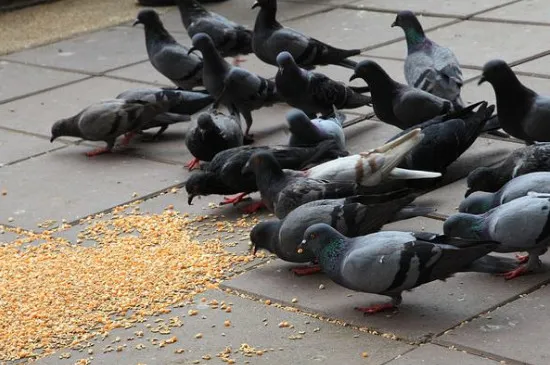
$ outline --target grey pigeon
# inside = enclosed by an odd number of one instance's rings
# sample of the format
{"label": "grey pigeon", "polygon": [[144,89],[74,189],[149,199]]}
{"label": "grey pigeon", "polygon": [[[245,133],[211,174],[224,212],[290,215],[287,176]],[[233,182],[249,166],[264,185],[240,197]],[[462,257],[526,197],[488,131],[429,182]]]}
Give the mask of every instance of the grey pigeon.
{"label": "grey pigeon", "polygon": [[227,107],[232,114],[236,115],[240,113],[244,118],[247,126],[245,132],[245,138],[250,137],[249,132],[253,121],[251,111],[258,109],[265,106],[270,106],[281,100],[275,89],[274,82],[266,79],[240,68],[232,66],[225,61],[217,51],[211,38],[202,32],[192,37],[193,47],[190,51],[198,50],[202,53],[204,61],[203,74],[203,82],[206,89],[216,100],[215,105],[219,102]]}
{"label": "grey pigeon", "polygon": [[195,122],[187,132],[185,143],[194,158],[187,166],[191,171],[201,161],[211,161],[217,153],[231,148],[238,147],[243,145],[243,133],[239,122],[235,117],[215,111],[208,113],[203,113],[199,115]]}
{"label": "grey pigeon", "polygon": [[345,135],[343,129],[343,124],[346,118],[346,115],[335,109],[333,117],[311,119],[302,111],[298,109],[293,109],[287,113],[286,117],[291,135],[289,141],[289,146],[300,146],[317,144],[320,140],[334,139],[341,149],[345,149]]}
{"label": "grey pigeon", "polygon": [[366,81],[370,89],[373,107],[376,116],[382,121],[402,129],[406,129],[417,125],[433,118],[437,116],[445,114],[454,110],[453,104],[448,100],[443,99],[420,89],[396,82],[386,73],[380,65],[373,61],[369,60],[365,60],[358,63],[353,76],[349,79],[361,78]]}
{"label": "grey pigeon", "polygon": [[550,142],[550,124],[548,121],[550,118],[550,97],[540,95],[523,85],[506,62],[499,60],[493,60],[486,63],[483,68],[482,76],[477,84],[481,84],[486,81],[492,85],[496,96],[497,107],[500,123],[504,131],[512,136],[525,141],[528,145],[536,141],[543,142]]}
{"label": "grey pigeon", "polygon": [[397,26],[401,27],[404,31],[407,44],[407,56],[405,60],[404,71],[406,80],[409,86],[421,89],[439,97],[451,101],[456,105],[460,107],[464,106],[463,102],[460,96],[461,89],[463,85],[463,78],[461,69],[457,58],[449,48],[443,47],[426,37],[422,27],[415,14],[410,11],[401,11],[397,15],[392,27]]}
{"label": "grey pigeon", "polygon": [[519,176],[511,180],[495,193],[487,192],[477,192],[470,195],[459,204],[459,212],[474,214],[479,214],[484,213],[498,206],[518,198],[525,196],[530,192],[546,193],[550,193],[550,172],[535,172]]}
{"label": "grey pigeon", "polygon": [[[494,110],[494,106],[487,106],[487,102],[479,102],[456,112],[436,117],[430,120],[405,130],[388,141],[392,141],[413,129],[420,128],[424,137],[420,143],[414,147],[398,166],[407,169],[430,171],[445,173],[448,166],[459,158],[475,141],[484,128],[487,122],[491,117]],[[475,108],[479,106],[478,110],[474,112]]]}
{"label": "grey pigeon", "polygon": [[528,257],[518,257],[522,265],[504,275],[506,279],[511,279],[530,271],[540,266],[539,256],[545,253],[550,242],[550,194],[530,193],[526,196],[518,198],[496,207],[482,214],[459,213],[451,216],[444,223],[444,233],[450,236],[471,239],[488,239],[497,241],[501,243],[496,252],[509,252],[528,251]]}
{"label": "grey pigeon", "polygon": [[320,73],[311,72],[299,67],[292,56],[289,52],[284,51],[278,54],[276,59],[279,69],[276,75],[275,80],[277,90],[288,104],[294,107],[303,110],[309,117],[315,117],[318,112],[327,117],[333,113],[334,108],[341,109],[352,109],[371,104],[371,98],[356,91],[340,82],[335,81]]}
{"label": "grey pigeon", "polygon": [[383,231],[353,238],[346,237],[327,224],[318,223],[309,227],[305,232],[300,247],[313,252],[323,271],[332,281],[351,290],[388,296],[391,298],[391,302],[368,307],[354,308],[364,313],[373,313],[396,308],[402,301],[402,292],[436,280],[445,280],[457,272],[476,271],[471,266],[475,261],[497,248],[499,244],[488,240],[468,241],[430,233],[401,232],[397,231]]}
{"label": "grey pigeon", "polygon": [[86,153],[89,157],[111,151],[118,136],[125,135],[122,145],[127,145],[133,136],[158,115],[166,112],[180,100],[166,96],[161,100],[155,102],[131,101],[120,99],[106,100],[92,104],[73,116],[59,120],[53,124],[51,131],[51,142],[62,136],[78,137],[90,141],[105,141],[108,146]]}
{"label": "grey pigeon", "polygon": [[[188,194],[188,204],[192,204],[193,197],[214,194],[233,194],[242,193],[235,197],[224,199],[224,204],[238,203],[248,194],[258,190],[256,183],[256,177],[252,174],[243,174],[242,170],[252,154],[258,151],[270,151],[280,165],[286,168],[297,170],[309,167],[325,161],[348,155],[346,151],[339,149],[335,141],[331,140],[321,141],[317,146],[301,147],[277,146],[242,146],[222,151],[215,155],[211,162],[207,163],[203,170],[192,175],[186,182],[186,190]],[[261,206],[257,204],[248,208],[253,211]]]}
{"label": "grey pigeon", "polygon": [[298,247],[302,240],[305,230],[310,226],[316,223],[326,223],[348,237],[353,237],[372,233],[381,229],[384,224],[394,221],[407,219],[432,212],[432,208],[405,206],[413,201],[415,197],[409,194],[403,197],[394,198],[395,194],[388,194],[388,196],[381,195],[374,199],[370,196],[356,196],[339,199],[329,199],[310,202],[300,206],[291,212],[282,220],[271,220],[258,223],[251,231],[250,236],[253,247],[254,253],[259,249],[264,249],[275,254],[284,261],[298,263],[313,262],[315,258],[312,252],[297,253]]}
{"label": "grey pigeon", "polygon": [[144,9],[139,12],[134,25],[140,24],[144,24],[146,47],[149,59],[154,68],[180,88],[184,90],[190,90],[198,86],[202,86],[202,73],[203,63],[201,58],[194,54],[188,54],[188,48],[178,43],[168,31],[164,27],[158,14],[153,9]]}
{"label": "grey pigeon", "polygon": [[285,51],[289,52],[300,66],[307,69],[313,68],[317,65],[324,65],[333,64],[353,69],[357,63],[346,58],[360,54],[361,49],[345,50],[333,47],[314,38],[310,37],[290,28],[284,27],[276,20],[277,4],[277,0],[257,0],[252,7],[253,9],[259,6],[261,8],[257,16],[254,28],[252,44],[254,52],[259,59],[271,65],[277,65],[276,59],[279,53]]}
{"label": "grey pigeon", "polygon": [[213,102],[213,98],[207,94],[198,92],[187,91],[171,88],[149,87],[151,88],[134,88],[125,91],[116,96],[116,99],[133,100],[138,100],[150,103],[159,101],[165,98],[171,98],[179,100],[174,106],[170,108],[168,112],[159,114],[153,119],[143,125],[142,130],[160,127],[159,131],[153,137],[153,139],[159,136],[172,124],[183,122],[191,120],[190,116],[205,108]]}
{"label": "grey pigeon", "polygon": [[193,38],[196,34],[203,33],[207,34],[213,41],[215,47],[223,57],[235,57],[235,64],[241,62],[238,58],[239,55],[246,55],[252,53],[252,39],[253,35],[251,30],[228,19],[216,13],[208,11],[195,0],[176,0],[182,22],[190,38]]}
{"label": "grey pigeon", "polygon": [[512,152],[507,158],[497,165],[490,167],[481,167],[477,168],[470,173],[467,178],[468,189],[465,195],[466,197],[470,194],[476,191],[496,192],[501,188],[509,181],[514,178],[528,173],[540,171],[550,171],[550,143],[538,143],[533,145],[520,148]]}

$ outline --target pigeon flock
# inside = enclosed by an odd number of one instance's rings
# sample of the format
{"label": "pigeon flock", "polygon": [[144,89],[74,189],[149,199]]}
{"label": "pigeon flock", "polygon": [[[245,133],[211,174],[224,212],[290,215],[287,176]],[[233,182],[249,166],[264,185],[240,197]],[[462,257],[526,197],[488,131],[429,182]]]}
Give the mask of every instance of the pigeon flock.
{"label": "pigeon flock", "polygon": [[[159,128],[155,140],[173,123],[189,122],[184,143],[194,157],[185,167],[201,167],[185,183],[189,205],[196,196],[237,194],[219,203],[236,205],[251,193],[259,191],[262,201],[245,207],[247,213],[266,207],[277,218],[257,224],[249,234],[254,250],[265,249],[285,261],[306,264],[292,270],[299,276],[323,271],[334,282],[352,290],[389,296],[392,301],[357,309],[366,314],[394,308],[402,302],[402,292],[435,280],[443,280],[461,271],[501,275],[509,279],[541,269],[540,257],[550,246],[550,142],[550,110],[550,99],[524,86],[504,60],[490,60],[485,64],[479,83],[487,81],[494,87],[497,109],[483,100],[466,106],[460,95],[463,82],[462,72],[454,52],[427,38],[417,17],[410,11],[399,12],[392,25],[404,30],[407,50],[404,73],[407,84],[396,82],[378,63],[367,59],[357,62],[351,59],[362,51],[337,48],[277,22],[277,0],[257,0],[252,7],[259,9],[253,30],[203,8],[196,0],[177,0],[182,22],[193,43],[183,46],[166,30],[158,14],[149,8],[140,11],[134,24],[143,24],[148,57],[153,67],[174,83],[174,88],[144,88],[127,90],[115,98],[92,104],[76,115],[57,121],[51,128],[51,141],[63,135],[107,143],[106,147],[86,153],[91,156],[112,151],[119,136],[124,147],[134,135],[151,128]],[[457,213],[444,221],[444,234],[404,231],[379,231],[387,223],[432,213],[435,209],[413,205],[414,199],[437,186],[449,166],[470,147],[481,133],[497,133],[526,142],[497,166],[476,168],[467,178],[468,189]],[[380,147],[353,155],[346,150],[343,109],[357,108],[371,105],[378,119],[403,130]],[[287,145],[256,146],[252,132],[254,111],[284,102],[294,108],[286,116],[290,137]],[[264,62],[279,68],[270,80],[240,67],[241,56],[253,53]],[[334,80],[314,70],[317,65],[335,65],[350,69],[350,80],[361,79],[367,84],[361,87],[345,85],[348,80]],[[527,252],[528,256],[506,257],[489,253]]]}

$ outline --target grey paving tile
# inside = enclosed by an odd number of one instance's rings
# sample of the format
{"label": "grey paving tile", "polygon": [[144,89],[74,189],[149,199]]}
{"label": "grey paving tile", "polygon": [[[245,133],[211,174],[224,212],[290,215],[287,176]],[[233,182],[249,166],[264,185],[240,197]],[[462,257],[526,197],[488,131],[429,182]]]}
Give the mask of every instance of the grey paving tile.
{"label": "grey paving tile", "polygon": [[152,162],[121,154],[112,154],[88,158],[83,153],[91,148],[87,146],[71,146],[23,162],[5,167],[0,169],[0,178],[9,194],[2,199],[2,209],[0,213],[0,222],[6,224],[10,216],[14,218],[13,224],[29,229],[36,229],[38,223],[48,219],[71,221],[134,199],[138,196],[149,194],[181,182],[182,174],[181,167]]}
{"label": "grey paving tile", "polygon": [[[385,225],[382,230],[387,231],[408,231],[429,232],[438,234],[442,234],[442,230],[443,222],[439,220],[434,219],[425,217],[416,217],[414,218],[391,223]],[[417,199],[413,204],[420,206],[432,206],[429,204],[427,204]]]}
{"label": "grey paving tile", "polygon": [[[16,239],[17,239],[18,235],[14,233],[5,231],[0,225],[0,246],[1,248],[2,244],[7,244],[11,242]],[[2,198],[0,196],[0,203]]]}
{"label": "grey paving tile", "polygon": [[458,206],[463,199],[467,188],[466,178],[463,178],[440,188],[423,195],[415,200],[415,203],[431,206],[437,209],[436,214],[448,216],[458,212]]}
{"label": "grey paving tile", "polygon": [[0,130],[0,167],[9,163],[33,156],[42,153],[61,147],[63,144],[55,142],[53,145],[46,139],[40,138],[33,136],[1,129]]}
{"label": "grey paving tile", "polygon": [[304,3],[315,4],[319,4],[319,3],[323,4],[338,5],[343,5],[351,3],[357,0],[281,0],[277,3],[289,2]]}
{"label": "grey paving tile", "polygon": [[441,365],[456,364],[479,365],[496,365],[501,362],[496,361],[459,351],[447,349],[440,346],[429,344],[420,346],[418,349],[413,350],[394,360],[389,362],[388,365]]}
{"label": "grey paving tile", "polygon": [[459,2],[451,0],[409,0],[405,2],[398,0],[363,0],[354,2],[348,5],[374,9],[380,9],[394,11],[396,12],[407,9],[419,13],[436,14],[454,16],[466,16],[501,5],[506,4],[511,2],[511,0],[491,0],[487,1],[475,0],[468,0]]}
{"label": "grey paving tile", "polygon": [[173,86],[172,82],[161,74],[157,70],[153,68],[149,61],[144,61],[144,62],[134,65],[118,69],[114,71],[106,73],[106,76],[111,76],[120,77],[153,84],[160,84],[164,86]]}
{"label": "grey paving tile", "polygon": [[[252,364],[295,363],[307,364],[316,362],[355,364],[382,364],[413,348],[405,343],[385,339],[322,321],[246,299],[216,291],[211,291],[197,296],[199,298],[215,299],[219,302],[231,303],[232,311],[228,313],[219,309],[211,309],[209,305],[198,301],[193,305],[174,309],[167,315],[155,317],[155,321],[169,324],[169,319],[178,316],[184,322],[183,326],[170,328],[170,334],[164,335],[153,333],[143,323],[126,330],[116,329],[104,340],[97,339],[93,341],[94,364],[206,364],[210,362],[220,363],[215,356],[230,347],[232,351],[230,358],[234,359],[237,364],[248,361]],[[58,354],[39,360],[36,364],[73,364],[78,359],[89,357],[85,352],[71,351],[71,359],[60,360]],[[259,350],[263,350],[263,354],[254,354],[248,358],[238,351],[242,344],[247,344]],[[177,337],[177,342],[162,348],[151,344],[151,339],[165,340],[173,336]],[[103,349],[110,345],[114,347],[127,343],[127,348],[120,352],[103,353]],[[278,324],[285,320],[295,328],[279,328]],[[196,309],[200,312],[194,316],[187,315],[189,309]],[[137,331],[144,331],[144,337],[138,338],[133,334]],[[153,328],[159,326],[150,319],[148,322]],[[139,343],[146,347],[140,351],[136,349]],[[121,342],[113,344],[115,337],[120,337]],[[203,338],[195,339],[196,333],[201,333]],[[175,349],[184,349],[184,353],[178,354]],[[225,327],[224,321],[230,321],[229,327]],[[368,358],[362,357],[362,352],[367,352]],[[202,360],[207,354],[212,360]],[[292,336],[301,338],[293,341]],[[330,342],[330,346],[320,345]],[[135,338],[129,341],[129,337]]]}
{"label": "grey paving tile", "polygon": [[[465,21],[427,32],[430,38],[440,44],[451,48],[457,56],[462,65],[482,67],[484,63],[491,59],[500,58],[510,62],[518,61],[537,54],[550,48],[543,45],[550,43],[550,34],[546,26],[474,21]],[[398,42],[384,47],[374,49],[367,52],[368,55],[402,58],[406,56],[405,42]],[[394,29],[390,33],[398,34],[402,29]],[[532,42],[535,38],[538,42]],[[506,33],[506,37],[501,36]]]}
{"label": "grey paving tile", "polygon": [[56,120],[73,115],[92,103],[105,99],[113,98],[125,89],[148,86],[143,84],[100,77],[82,81],[63,87],[0,105],[0,126],[3,126],[27,132],[50,136],[51,126]]}
{"label": "grey paving tile", "polygon": [[143,31],[126,27],[113,27],[56,43],[18,52],[4,57],[9,60],[15,60],[40,65],[93,73],[98,73],[147,59]]}
{"label": "grey paving tile", "polygon": [[87,77],[85,75],[39,68],[11,62],[4,61],[0,61],[0,77],[2,80],[0,87],[0,101],[22,96],[31,93],[50,88]]}
{"label": "grey paving tile", "polygon": [[479,352],[490,353],[525,363],[536,365],[544,365],[550,362],[550,351],[546,344],[546,338],[545,334],[550,328],[550,315],[548,311],[550,304],[550,296],[547,286],[529,294],[457,328],[442,336],[438,341],[456,344]]}
{"label": "grey paving tile", "polygon": [[513,68],[514,70],[541,75],[550,76],[550,69],[548,66],[550,62],[550,55],[548,56],[544,56],[518,65]]}
{"label": "grey paving tile", "polygon": [[524,0],[490,11],[479,14],[474,18],[480,18],[494,20],[502,20],[522,22],[532,22],[549,24],[550,22],[547,15],[550,10],[550,5],[547,1],[541,0]]}

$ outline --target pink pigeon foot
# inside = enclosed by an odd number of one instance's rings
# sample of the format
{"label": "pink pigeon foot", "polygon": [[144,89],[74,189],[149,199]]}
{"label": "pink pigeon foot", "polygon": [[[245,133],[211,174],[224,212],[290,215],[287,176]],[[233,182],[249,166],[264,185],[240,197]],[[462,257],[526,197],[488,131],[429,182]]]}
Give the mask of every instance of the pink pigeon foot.
{"label": "pink pigeon foot", "polygon": [[127,146],[136,134],[135,132],[129,132],[125,134],[122,141],[121,140],[121,145],[126,146]]}
{"label": "pink pigeon foot", "polygon": [[529,256],[530,255],[522,255],[516,254],[516,258],[519,262],[521,264],[526,264],[528,262]]}
{"label": "pink pigeon foot", "polygon": [[261,202],[252,203],[243,208],[243,213],[247,214],[251,214],[256,212],[265,207],[264,203],[260,201]]}
{"label": "pink pigeon foot", "polygon": [[200,160],[196,158],[193,158],[192,160],[185,164],[185,167],[190,171],[196,168],[198,168],[199,164],[200,164]]}
{"label": "pink pigeon foot", "polygon": [[103,154],[112,152],[111,151],[111,149],[107,147],[103,147],[85,153],[87,157],[92,157]]}
{"label": "pink pigeon foot", "polygon": [[220,203],[219,204],[221,205],[234,204],[234,205],[242,201],[245,196],[249,194],[247,193],[239,193],[239,194],[233,197],[224,197],[224,200]]}
{"label": "pink pigeon foot", "polygon": [[510,280],[526,274],[529,270],[527,270],[527,265],[520,265],[515,269],[511,271],[501,274],[498,276],[502,276],[506,279],[504,280]]}
{"label": "pink pigeon foot", "polygon": [[305,276],[314,274],[322,272],[321,266],[317,265],[312,265],[310,266],[304,266],[292,268],[291,270],[295,275],[300,276]]}
{"label": "pink pigeon foot", "polygon": [[240,66],[240,64],[247,61],[245,60],[247,59],[240,58],[240,56],[238,56],[233,58],[233,66],[241,67]]}
{"label": "pink pigeon foot", "polygon": [[385,303],[383,304],[379,304],[367,307],[355,307],[354,309],[365,314],[373,314],[385,311],[398,309],[397,308],[393,303]]}

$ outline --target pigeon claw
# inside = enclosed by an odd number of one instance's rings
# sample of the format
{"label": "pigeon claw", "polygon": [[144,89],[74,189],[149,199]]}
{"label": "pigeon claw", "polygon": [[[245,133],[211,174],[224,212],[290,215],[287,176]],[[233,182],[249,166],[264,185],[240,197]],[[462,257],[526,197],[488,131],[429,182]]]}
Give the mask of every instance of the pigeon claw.
{"label": "pigeon claw", "polygon": [[371,314],[392,310],[396,310],[398,308],[392,303],[385,303],[381,304],[377,304],[372,306],[366,307],[355,307],[354,309],[358,311],[363,313],[364,315]]}
{"label": "pigeon claw", "polygon": [[263,202],[259,201],[261,202],[258,202],[250,204],[243,208],[243,213],[247,214],[251,214],[256,212],[258,211],[265,206]]}
{"label": "pigeon claw", "polygon": [[295,275],[300,276],[305,276],[315,274],[322,272],[321,266],[317,265],[312,265],[310,266],[303,266],[297,267],[290,269]]}
{"label": "pigeon claw", "polygon": [[85,153],[85,155],[89,157],[93,157],[99,155],[109,153],[111,152],[111,149],[107,147],[103,147]]}
{"label": "pigeon claw", "polygon": [[233,58],[233,66],[240,67],[240,64],[244,62],[247,62],[245,61],[247,60],[242,58],[238,56]]}
{"label": "pigeon claw", "polygon": [[121,145],[126,146],[127,146],[136,134],[135,132],[129,132],[125,134],[122,141],[121,140]]}
{"label": "pigeon claw", "polygon": [[239,193],[239,194],[233,197],[224,197],[224,200],[220,203],[218,204],[222,205],[226,205],[231,204],[235,205],[243,200],[246,195],[248,195],[248,193]]}
{"label": "pigeon claw", "polygon": [[199,164],[200,164],[200,160],[196,158],[193,158],[192,160],[185,164],[185,167],[190,171],[196,168],[198,168]]}
{"label": "pigeon claw", "polygon": [[528,262],[529,256],[530,255],[522,255],[516,254],[516,258],[520,264],[526,264]]}
{"label": "pigeon claw", "polygon": [[522,265],[517,268],[511,271],[503,273],[504,274],[499,274],[499,276],[503,276],[505,279],[506,280],[510,280],[516,278],[525,274],[528,272],[527,267],[526,265]]}

